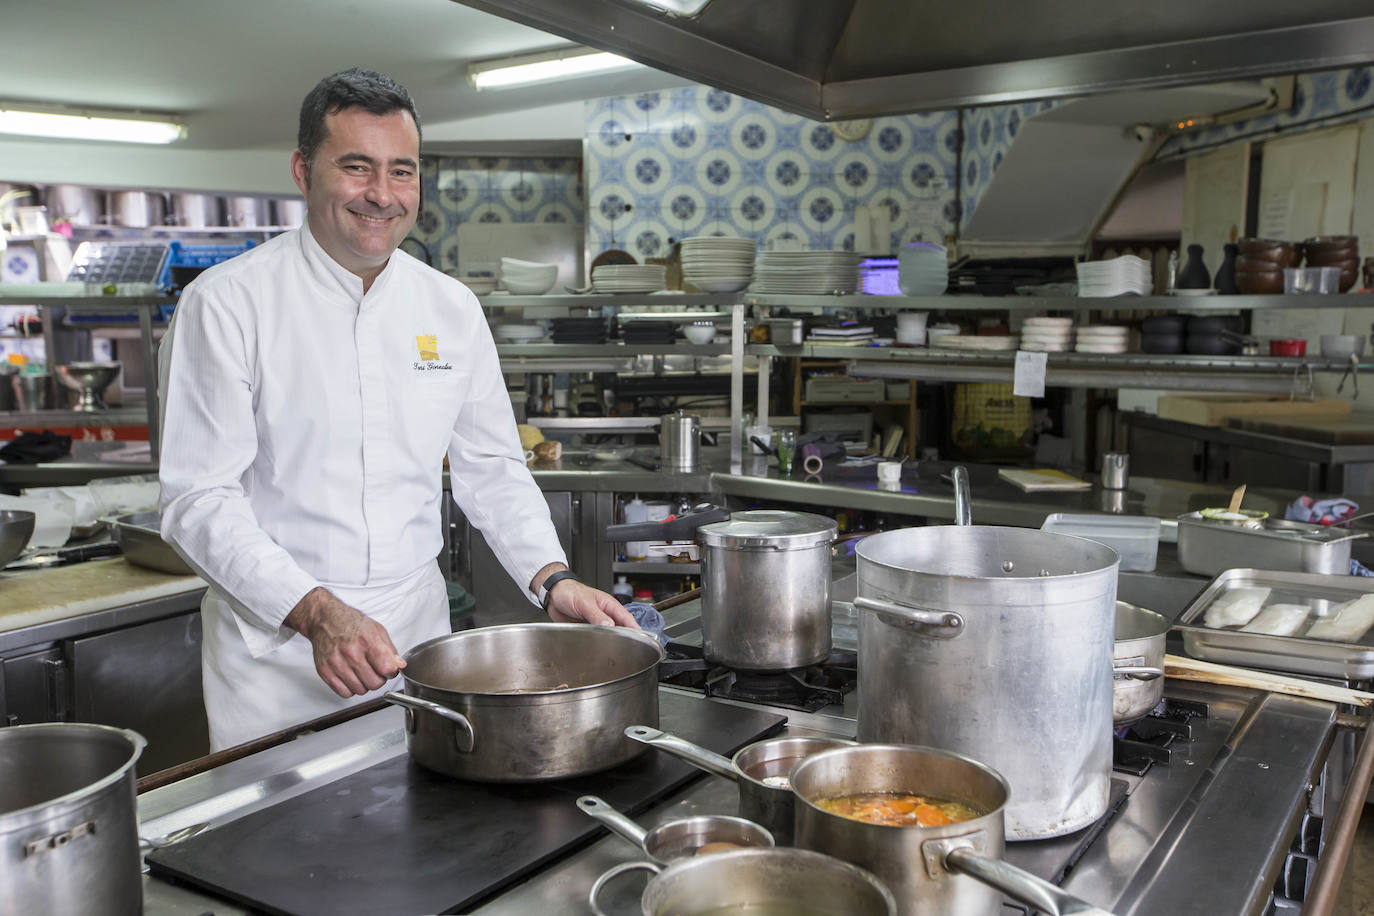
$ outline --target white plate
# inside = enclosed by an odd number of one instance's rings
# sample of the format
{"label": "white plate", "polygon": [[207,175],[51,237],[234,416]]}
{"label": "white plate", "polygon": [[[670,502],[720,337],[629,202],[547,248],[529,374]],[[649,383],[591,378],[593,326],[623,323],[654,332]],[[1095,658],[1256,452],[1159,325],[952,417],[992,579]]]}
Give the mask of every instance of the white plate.
{"label": "white plate", "polygon": [[1180,296],[1205,296],[1218,295],[1215,289],[1177,289],[1169,290],[1169,295]]}
{"label": "white plate", "polygon": [[1032,317],[1024,320],[1022,327],[1027,329],[1036,328],[1063,330],[1067,330],[1071,329],[1073,322],[1073,318],[1053,317]]}

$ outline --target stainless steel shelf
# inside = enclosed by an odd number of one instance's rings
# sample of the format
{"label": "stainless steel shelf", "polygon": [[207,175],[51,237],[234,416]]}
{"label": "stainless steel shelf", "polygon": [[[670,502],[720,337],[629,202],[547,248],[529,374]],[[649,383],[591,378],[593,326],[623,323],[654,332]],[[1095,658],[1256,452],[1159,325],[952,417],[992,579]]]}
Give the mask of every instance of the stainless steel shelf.
{"label": "stainless steel shelf", "polygon": [[86,427],[123,426],[137,426],[146,424],[149,418],[144,403],[135,403],[93,412],[68,410],[0,411],[0,428]]}
{"label": "stainless steel shelf", "polygon": [[149,308],[176,304],[178,300],[174,297],[86,296],[54,297],[8,297],[0,297],[0,306],[20,305],[25,306],[77,308],[86,312],[126,313],[132,308]]}
{"label": "stainless steel shelf", "polygon": [[1049,311],[1053,312],[1166,310],[1184,312],[1197,312],[1272,309],[1312,309],[1358,307],[1374,307],[1374,294],[1346,294],[1330,295],[1244,295],[1192,297],[1178,296],[1062,297],[949,295],[916,297],[863,295],[818,296],[789,296],[744,294],[742,301],[748,305],[776,307],[821,307],[863,309],[883,308],[952,311]]}
{"label": "stainless steel shelf", "polygon": [[697,345],[685,342],[669,344],[629,344],[622,342],[609,342],[604,344],[550,343],[497,344],[497,353],[502,357],[554,357],[621,358],[632,359],[638,356],[652,355],[727,356],[732,352],[728,341],[722,344]]}
{"label": "stainless steel shelf", "polygon": [[667,292],[644,294],[569,294],[521,295],[494,293],[479,297],[481,305],[496,308],[532,307],[583,307],[663,305],[704,306],[729,306],[742,302],[741,295],[737,293],[723,294],[711,294]]}
{"label": "stainless steel shelf", "polygon": [[699,575],[701,571],[700,563],[692,562],[670,562],[634,561],[614,561],[611,566],[612,573],[634,574]]}

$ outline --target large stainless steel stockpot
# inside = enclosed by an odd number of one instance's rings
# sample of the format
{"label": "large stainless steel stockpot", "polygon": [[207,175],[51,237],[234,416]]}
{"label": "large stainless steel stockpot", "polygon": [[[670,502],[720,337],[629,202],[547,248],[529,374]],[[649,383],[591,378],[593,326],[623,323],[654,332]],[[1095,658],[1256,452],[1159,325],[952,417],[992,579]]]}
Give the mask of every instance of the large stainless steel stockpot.
{"label": "large stainless steel stockpot", "polygon": [[171,194],[171,212],[168,218],[169,224],[195,228],[223,226],[225,221],[222,211],[223,201],[219,196],[188,192],[176,192]]}
{"label": "large stainless steel stockpot", "polygon": [[54,184],[47,187],[44,200],[48,210],[47,214],[50,221],[64,219],[80,226],[94,226],[101,222],[104,215],[103,192],[97,189],[67,184]]}
{"label": "large stainless steel stockpot", "polygon": [[1161,614],[1118,600],[1115,605],[1113,664],[1114,687],[1113,696],[1113,722],[1117,727],[1137,721],[1157,706],[1162,699],[1164,686],[1163,669],[1167,635],[1171,627],[1170,621]]}
{"label": "large stainless steel stockpot", "polygon": [[163,224],[166,211],[166,199],[161,193],[137,190],[111,191],[108,196],[109,221],[118,226],[136,228],[143,228]]}
{"label": "large stainless steel stockpot", "polygon": [[565,623],[531,623],[475,629],[446,635],[421,643],[405,655],[405,693],[388,692],[387,700],[406,707],[406,742],[412,758],[424,767],[455,777],[484,782],[521,782],[564,778],[612,768],[642,753],[644,746],[623,736],[629,724],[658,721],[657,667],[664,654],[656,638],[640,630]]}
{"label": "large stainless steel stockpot", "polygon": [[671,754],[708,772],[737,782],[739,786],[739,816],[766,828],[779,845],[789,845],[793,842],[794,798],[787,777],[796,763],[808,756],[838,747],[851,746],[855,743],[844,739],[804,736],[767,739],[747,745],[730,758],[655,728],[638,725],[625,730],[628,737]]}
{"label": "large stainless steel stockpot", "polygon": [[1116,551],[1092,541],[1030,529],[984,526],[933,526],[878,533],[858,543],[858,608],[864,611],[859,626],[859,741],[941,747],[985,762],[1004,775],[1013,789],[1005,820],[1009,840],[1041,839],[1070,833],[1092,823],[1107,810],[1111,765],[1114,617],[1118,564]]}
{"label": "large stainless steel stockpot", "polygon": [[0,909],[7,913],[43,914],[100,912],[133,916],[142,912],[142,885],[135,794],[135,765],[147,741],[133,731],[82,723],[45,723],[0,728],[0,885]]}
{"label": "large stainless steel stockpot", "polygon": [[656,872],[640,898],[642,916],[715,916],[726,912],[752,916],[895,916],[897,909],[891,892],[872,874],[856,866],[816,852],[798,849],[775,848],[740,850],[678,860],[665,868],[651,862],[625,862],[601,875],[590,890],[589,903],[596,916],[606,916],[598,902],[603,887],[616,876],[635,869]]}
{"label": "large stainless steel stockpot", "polygon": [[837,531],[836,521],[817,514],[772,510],[734,512],[728,520],[704,525],[696,533],[701,548],[702,596],[701,622],[703,655],[708,660],[737,670],[778,671],[818,664],[831,652],[831,546]]}
{"label": "large stainless steel stockpot", "polygon": [[[822,852],[869,870],[894,893],[899,915],[936,914],[943,916],[996,916],[1002,912],[1003,893],[1048,914],[1104,912],[1001,860],[1004,850],[1004,814],[1009,792],[1007,782],[994,770],[968,757],[931,748],[875,744],[836,749],[808,757],[794,768],[790,778],[797,798],[795,827],[797,846]],[[924,795],[971,805],[981,816],[959,823],[928,827],[873,824],[831,813],[815,804],[824,799],[867,793]]]}

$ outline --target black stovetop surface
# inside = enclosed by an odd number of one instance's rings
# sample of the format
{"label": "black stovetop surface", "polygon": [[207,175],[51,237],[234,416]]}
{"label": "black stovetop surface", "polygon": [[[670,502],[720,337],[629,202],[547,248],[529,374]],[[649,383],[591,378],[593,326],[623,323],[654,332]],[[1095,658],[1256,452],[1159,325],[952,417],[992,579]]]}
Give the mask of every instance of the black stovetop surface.
{"label": "black stovetop surface", "polygon": [[[621,811],[634,816],[703,772],[652,748],[629,763],[603,773],[547,783],[499,785],[464,782],[427,771],[401,755],[147,856],[154,874],[191,883],[271,914],[388,913],[448,913],[462,911],[602,834],[605,829],[574,806],[578,795],[596,794]],[[783,727],[785,717],[763,710],[701,701],[660,693],[660,728],[726,755]]]}

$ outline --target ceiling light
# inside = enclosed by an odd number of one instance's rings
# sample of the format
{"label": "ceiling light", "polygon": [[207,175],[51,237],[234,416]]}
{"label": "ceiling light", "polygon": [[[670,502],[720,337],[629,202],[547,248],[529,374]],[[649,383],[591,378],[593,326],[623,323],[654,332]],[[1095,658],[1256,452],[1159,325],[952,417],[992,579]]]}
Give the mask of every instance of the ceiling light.
{"label": "ceiling light", "polygon": [[674,16],[689,18],[698,15],[711,0],[636,0],[642,4],[666,12]]}
{"label": "ceiling light", "polygon": [[185,134],[184,126],[178,123],[140,118],[45,111],[37,111],[0,107],[0,133],[52,138],[154,144],[167,144],[183,138]]}
{"label": "ceiling light", "polygon": [[583,76],[640,66],[636,62],[614,54],[577,48],[476,63],[469,66],[468,77],[473,86],[478,89],[500,88],[566,78]]}

